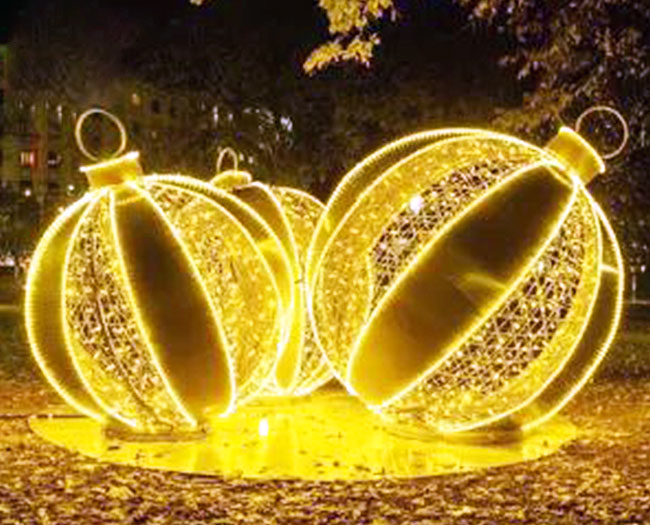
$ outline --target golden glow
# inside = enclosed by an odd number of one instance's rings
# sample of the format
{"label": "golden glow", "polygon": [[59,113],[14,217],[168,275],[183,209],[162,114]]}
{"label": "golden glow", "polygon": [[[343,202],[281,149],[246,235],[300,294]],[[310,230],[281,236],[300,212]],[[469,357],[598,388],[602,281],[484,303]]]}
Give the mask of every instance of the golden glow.
{"label": "golden glow", "polygon": [[220,189],[228,191],[238,186],[244,186],[253,182],[253,177],[249,173],[241,171],[229,170],[220,173],[211,180],[211,184]]}
{"label": "golden glow", "polygon": [[292,188],[270,187],[252,181],[250,174],[235,170],[220,173],[210,181],[217,188],[228,190],[259,213],[281,241],[291,267],[291,275],[282,294],[286,299],[286,340],[278,355],[273,374],[259,395],[266,396],[305,395],[313,391],[332,377],[327,363],[315,341],[306,311],[306,290],[304,276],[307,250],[315,227],[324,207],[322,203],[307,193]]}
{"label": "golden glow", "polygon": [[596,176],[605,172],[606,168],[605,163],[592,146],[573,130],[567,127],[562,127],[557,134],[546,147],[547,150],[552,152],[559,157],[564,164],[577,174],[584,184],[588,183]]}
{"label": "golden glow", "polygon": [[115,184],[120,184],[124,182],[137,180],[142,175],[142,171],[139,161],[139,152],[132,152],[119,158],[106,161],[93,165],[80,167],[80,171],[86,175],[91,189],[95,189]]}
{"label": "golden glow", "polygon": [[[145,179],[145,186],[164,209],[166,215],[186,242],[204,280],[207,289],[220,313],[228,339],[235,343],[232,348],[239,404],[255,396],[264,385],[287,341],[287,311],[291,312],[290,298],[281,288],[287,289],[291,280],[291,264],[281,241],[262,217],[252,208],[239,199],[220,190],[185,177],[169,176],[150,176]],[[212,211],[213,203],[217,203],[234,224],[240,223],[243,227],[238,231],[230,227],[231,222],[225,221]],[[266,348],[272,344],[274,349],[271,363],[259,366],[260,355],[266,355]],[[196,195],[193,199],[181,198],[185,189],[190,190]],[[268,303],[270,294],[278,299],[273,303]],[[232,260],[238,253],[238,264],[234,266]]]}
{"label": "golden glow", "polygon": [[591,376],[610,344],[619,320],[623,277],[619,250],[610,226],[582,183],[605,169],[594,149],[574,132],[564,127],[546,151],[505,135],[479,130],[443,130],[418,134],[389,145],[359,164],[343,179],[321,216],[311,243],[307,264],[309,292],[308,308],[316,337],[335,373],[345,386],[392,424],[415,430],[444,433],[486,429],[519,428],[529,430],[559,410]]}
{"label": "golden glow", "polygon": [[207,418],[232,412],[235,405],[253,397],[262,387],[273,368],[286,335],[284,307],[274,272],[290,275],[291,269],[281,243],[265,222],[246,205],[209,185],[182,177],[130,177],[138,155],[132,154],[85,170],[89,174],[107,170],[112,174],[76,204],[62,213],[45,233],[36,250],[29,272],[26,296],[26,324],[33,355],[49,382],[73,407],[102,422],[110,421],[144,433],[174,433],[190,431]]}
{"label": "golden glow", "polygon": [[[297,293],[302,297],[301,304],[303,305],[298,315],[302,316],[303,333],[300,354],[300,364],[295,381],[289,394],[301,396],[308,394],[328,381],[332,376],[329,366],[316,342],[312,327],[309,321],[306,306],[307,297],[306,292],[305,274],[307,251],[317,223],[325,206],[318,200],[308,193],[293,188],[283,187],[271,187],[273,192],[277,198],[289,224],[294,239],[296,255],[298,260],[297,271],[294,281],[298,289]],[[274,393],[278,394],[288,393],[280,390]]]}
{"label": "golden glow", "polygon": [[[80,216],[96,196],[88,194],[59,215],[43,236],[32,257],[26,285],[25,314],[27,333],[33,356],[47,380],[66,402],[82,413],[99,420],[103,422],[102,410],[87,393],[69,361],[64,336],[65,317],[63,288],[65,276],[61,266],[66,253],[65,245]],[[53,249],[47,249],[52,245]]]}
{"label": "golden glow", "polygon": [[511,441],[503,442],[503,436],[488,436],[500,438],[501,442],[494,444],[435,439],[419,440],[410,435],[397,434],[379,424],[377,418],[356,399],[343,394],[323,392],[314,395],[279,403],[244,406],[227,419],[214,419],[211,426],[213,430],[205,439],[190,441],[121,441],[108,438],[99,424],[86,418],[60,420],[43,418],[30,420],[30,426],[37,435],[56,444],[99,460],[149,468],[241,478],[272,479],[296,478],[310,480],[353,480],[418,477],[456,473],[536,459],[552,453],[576,436],[577,430],[568,421],[556,417],[542,427],[518,440],[516,435],[508,436]]}

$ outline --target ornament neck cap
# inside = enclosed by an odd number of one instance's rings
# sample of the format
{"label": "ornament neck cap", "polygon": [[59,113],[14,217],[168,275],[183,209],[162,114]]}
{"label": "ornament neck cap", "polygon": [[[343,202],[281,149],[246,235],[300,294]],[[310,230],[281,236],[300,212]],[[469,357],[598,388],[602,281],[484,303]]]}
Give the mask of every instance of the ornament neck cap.
{"label": "ornament neck cap", "polygon": [[86,175],[91,189],[96,189],[108,186],[121,184],[130,181],[135,181],[144,174],[139,161],[139,152],[134,151],[114,159],[92,165],[81,167],[80,171]]}
{"label": "ornament neck cap", "polygon": [[220,189],[229,190],[236,187],[249,185],[253,180],[253,176],[247,172],[235,169],[233,170],[227,170],[222,172],[217,175],[210,181],[212,185]]}
{"label": "ornament neck cap", "polygon": [[568,127],[562,127],[554,138],[547,144],[546,149],[551,152],[580,177],[580,178],[585,185],[598,175],[602,174],[607,170],[604,161],[594,148],[583,138],[576,132]]}

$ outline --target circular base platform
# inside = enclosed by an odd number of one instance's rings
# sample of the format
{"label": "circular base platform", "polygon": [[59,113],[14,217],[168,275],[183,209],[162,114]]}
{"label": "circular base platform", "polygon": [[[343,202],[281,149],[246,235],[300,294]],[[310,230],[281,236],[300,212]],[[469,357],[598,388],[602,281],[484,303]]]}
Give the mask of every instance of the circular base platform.
{"label": "circular base platform", "polygon": [[142,467],[221,476],[270,479],[293,478],[312,480],[359,480],[389,477],[400,478],[440,475],[514,463],[538,458],[551,453],[576,436],[576,428],[562,417],[556,417],[536,431],[515,442],[497,445],[468,444],[441,439],[415,440],[385,430],[380,419],[352,397],[337,393],[321,393],[306,398],[265,402],[240,408],[236,413],[226,418],[214,418],[211,423],[212,432],[204,438],[191,441],[126,441],[108,437],[99,423],[87,418],[71,419],[32,419],[29,424],[34,432],[45,439],[68,449],[100,460]]}

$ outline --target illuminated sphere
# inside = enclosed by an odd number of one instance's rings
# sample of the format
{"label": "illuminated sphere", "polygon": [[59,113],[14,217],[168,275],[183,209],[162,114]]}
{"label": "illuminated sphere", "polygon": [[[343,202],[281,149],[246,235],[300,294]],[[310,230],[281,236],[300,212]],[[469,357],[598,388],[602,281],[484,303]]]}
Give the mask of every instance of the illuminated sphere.
{"label": "illuminated sphere", "polygon": [[291,311],[280,290],[291,286],[292,271],[281,242],[260,216],[235,196],[185,176],[143,176],[136,152],[111,161],[84,168],[92,189],[79,201],[63,212],[47,230],[36,249],[29,271],[26,296],[26,323],[32,352],[48,380],[69,403],[89,416],[143,433],[190,432],[210,415],[223,415],[256,394],[272,370],[279,350],[288,341],[285,318]]}
{"label": "illuminated sphere", "polygon": [[544,150],[507,135],[478,130],[448,129],[417,134],[388,145],[359,164],[339,184],[320,219],[309,251],[308,272],[311,317],[318,339],[336,375],[351,392],[392,423],[414,431],[445,433],[512,429],[527,430],[554,414],[584,385],[608,350],[621,314],[623,271],[620,252],[610,224],[583,185],[605,168],[601,158],[578,134],[564,127]]}
{"label": "illuminated sphere", "polygon": [[332,373],[328,364],[315,340],[306,309],[306,289],[304,278],[307,250],[315,228],[324,208],[323,204],[308,193],[293,188],[270,186],[254,181],[249,173],[235,169],[220,173],[212,180],[212,184],[219,188],[229,191],[238,198],[248,204],[261,215],[282,242],[292,267],[292,286],[289,299],[294,306],[293,315],[287,317],[286,328],[290,335],[287,343],[280,353],[275,367],[264,388],[259,393],[264,396],[278,396],[287,395],[300,396],[308,394],[332,378]]}

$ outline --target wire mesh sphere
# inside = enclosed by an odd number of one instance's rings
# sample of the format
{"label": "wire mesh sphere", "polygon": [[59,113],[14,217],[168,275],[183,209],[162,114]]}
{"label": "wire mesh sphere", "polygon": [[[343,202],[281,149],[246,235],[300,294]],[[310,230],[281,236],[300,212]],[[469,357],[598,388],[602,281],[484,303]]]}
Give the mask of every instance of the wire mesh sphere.
{"label": "wire mesh sphere", "polygon": [[544,150],[509,136],[485,131],[456,129],[420,133],[389,145],[355,167],[340,183],[319,222],[308,255],[309,310],[317,337],[335,373],[348,389],[391,422],[416,431],[448,433],[473,430],[530,429],[558,411],[590,377],[611,343],[621,312],[623,271],[620,253],[612,229],[583,184],[605,168],[595,151],[572,131],[565,127]]}
{"label": "wire mesh sphere", "polygon": [[225,414],[257,393],[274,365],[279,348],[286,343],[285,315],[288,307],[279,291],[279,283],[290,281],[290,266],[281,243],[263,220],[247,205],[227,193],[184,176],[143,176],[135,153],[115,160],[85,168],[92,190],[58,217],[42,237],[33,257],[28,276],[26,298],[26,324],[32,352],[48,380],[67,401],[86,415],[143,433],[168,433],[192,431],[210,414]]}
{"label": "wire mesh sphere", "polygon": [[306,310],[306,288],[304,278],[307,250],[315,228],[324,208],[323,204],[308,193],[292,188],[270,186],[253,181],[251,175],[246,172],[235,170],[230,170],[217,175],[211,183],[219,188],[226,189],[258,211],[281,240],[291,264],[292,270],[292,282],[290,296],[294,306],[294,314],[287,317],[287,330],[290,334],[287,343],[280,353],[275,367],[264,388],[260,392],[260,396],[280,396],[285,395],[300,396],[307,395],[333,377],[330,368],[319,347],[316,343]]}

